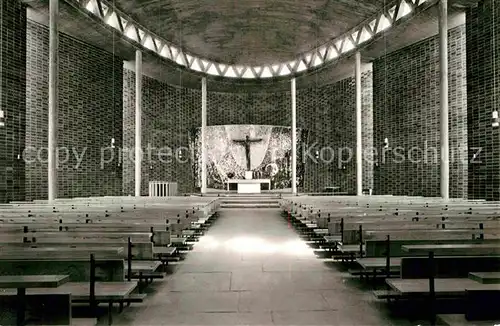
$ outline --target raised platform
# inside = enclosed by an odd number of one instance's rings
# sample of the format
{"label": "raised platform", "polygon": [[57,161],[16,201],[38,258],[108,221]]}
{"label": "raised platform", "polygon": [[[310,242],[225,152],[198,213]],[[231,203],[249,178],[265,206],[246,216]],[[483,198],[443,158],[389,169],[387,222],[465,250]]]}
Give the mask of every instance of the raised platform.
{"label": "raised platform", "polygon": [[220,204],[220,208],[244,209],[247,208],[251,209],[260,208],[279,208],[279,198],[275,196],[237,196],[233,197],[225,197],[221,200]]}
{"label": "raised platform", "polygon": [[226,181],[227,187],[227,191],[233,190],[236,185],[236,189],[239,194],[256,194],[261,193],[262,190],[269,190],[271,187],[271,183],[270,179],[230,179]]}

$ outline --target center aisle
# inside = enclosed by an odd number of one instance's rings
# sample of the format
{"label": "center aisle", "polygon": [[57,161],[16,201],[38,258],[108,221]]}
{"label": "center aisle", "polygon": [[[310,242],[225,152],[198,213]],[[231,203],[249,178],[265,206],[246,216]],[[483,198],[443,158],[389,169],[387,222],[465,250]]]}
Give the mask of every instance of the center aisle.
{"label": "center aisle", "polygon": [[279,209],[266,209],[222,209],[219,218],[195,247],[179,265],[176,271],[162,282],[156,282],[155,293],[149,296],[144,305],[123,313],[128,325],[235,325],[239,324],[256,325],[391,325],[374,305],[371,293],[347,286],[344,274],[323,263],[280,216]]}

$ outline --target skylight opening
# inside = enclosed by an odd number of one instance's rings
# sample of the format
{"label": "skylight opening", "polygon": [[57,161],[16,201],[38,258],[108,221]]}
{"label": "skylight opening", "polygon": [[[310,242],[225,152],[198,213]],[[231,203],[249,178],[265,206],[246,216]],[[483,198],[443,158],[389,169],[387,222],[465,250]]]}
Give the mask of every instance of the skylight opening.
{"label": "skylight opening", "polygon": [[138,42],[138,38],[136,30],[134,25],[132,24],[130,24],[127,28],[125,32],[125,36],[126,36],[131,39]]}
{"label": "skylight opening", "polygon": [[352,41],[348,38],[346,38],[344,44],[343,48],[342,53],[345,53],[350,51],[354,49],[355,47]]}
{"label": "skylight opening", "polygon": [[233,67],[229,67],[227,71],[226,72],[225,77],[233,78],[237,78],[238,76],[235,71],[235,68]]}
{"label": "skylight opening", "polygon": [[269,67],[265,67],[262,72],[261,77],[262,78],[268,78],[273,77],[273,75],[270,68]]}
{"label": "skylight opening", "polygon": [[207,70],[208,67],[210,63],[208,61],[201,59],[200,62],[201,67],[202,65],[202,69]]}
{"label": "skylight opening", "polygon": [[407,2],[403,0],[401,3],[398,13],[398,16],[396,20],[398,20],[408,15],[412,12],[412,8],[411,7]]}
{"label": "skylight opening", "polygon": [[379,33],[386,30],[391,27],[391,23],[390,22],[385,15],[382,15],[379,22],[377,30],[377,33]]}
{"label": "skylight opening", "polygon": [[297,67],[297,72],[301,72],[307,70],[307,67],[305,63],[301,60],[300,59],[299,65]]}
{"label": "skylight opening", "polygon": [[374,20],[373,21],[369,23],[369,26],[372,32],[375,33],[375,28],[377,21],[376,19]]}
{"label": "skylight opening", "polygon": [[281,68],[281,64],[275,64],[271,66],[271,71],[272,69],[273,74],[278,74],[278,73]]}
{"label": "skylight opening", "polygon": [[241,75],[243,72],[245,68],[246,67],[240,66],[236,66],[235,68],[238,75]]}
{"label": "skylight opening", "polygon": [[86,6],[85,5],[85,9],[94,14],[94,15],[98,15],[98,11],[97,4],[96,5],[95,0],[89,0]]}
{"label": "skylight opening", "polygon": [[164,45],[164,46],[161,51],[160,54],[160,56],[170,59],[171,59],[171,54],[170,54],[168,45]]}
{"label": "skylight opening", "polygon": [[100,1],[102,12],[104,18],[108,12],[109,9],[107,5],[101,2]]}
{"label": "skylight opening", "polygon": [[306,55],[305,58],[307,64],[310,64],[312,60],[313,55],[310,53]]}
{"label": "skylight opening", "polygon": [[244,73],[243,72],[242,78],[248,78],[246,79],[253,78],[255,77],[250,68],[248,67]]}
{"label": "skylight opening", "polygon": [[343,40],[344,39],[338,39],[340,40],[336,41],[335,45],[338,51],[338,52],[342,52]]}
{"label": "skylight opening", "polygon": [[288,65],[287,64],[283,64],[279,73],[279,76],[283,76],[291,74],[291,71]]}
{"label": "skylight opening", "polygon": [[372,37],[371,35],[365,27],[362,31],[361,34],[358,44],[364,43],[364,42],[368,41]]}
{"label": "skylight opening", "polygon": [[186,66],[187,65],[185,61],[184,55],[181,53],[180,52],[177,56],[176,60],[174,61],[178,64],[182,66]]}
{"label": "skylight opening", "polygon": [[199,72],[203,72],[203,70],[199,63],[199,60],[197,59],[195,59],[190,66],[190,68],[194,70]]}
{"label": "skylight opening", "polygon": [[145,39],[144,44],[145,47],[153,51],[156,51],[155,45],[151,36],[147,35]]}
{"label": "skylight opening", "polygon": [[224,64],[218,64],[218,67],[222,75],[224,75],[226,70],[228,69],[228,66]]}
{"label": "skylight opening", "polygon": [[395,18],[396,6],[393,6],[388,12],[391,19],[394,20]]}
{"label": "skylight opening", "polygon": [[316,67],[322,64],[323,62],[323,61],[319,55],[316,55],[313,60],[312,65],[314,67]]}
{"label": "skylight opening", "polygon": [[338,57],[338,54],[334,46],[330,46],[327,53],[326,57],[326,61],[332,60]]}
{"label": "skylight opening", "polygon": [[263,70],[263,67],[259,66],[255,67],[253,67],[254,72],[257,77],[259,77],[261,74]]}
{"label": "skylight opening", "polygon": [[359,30],[357,31],[353,33],[352,33],[351,37],[352,35],[352,41],[353,39],[355,43],[356,42],[358,38],[359,32]]}
{"label": "skylight opening", "polygon": [[120,28],[118,18],[115,12],[112,12],[108,17],[105,22],[108,25],[118,30],[120,30]]}
{"label": "skylight opening", "polygon": [[160,39],[156,38],[153,39],[156,45],[157,49],[161,49],[162,47],[162,43]]}
{"label": "skylight opening", "polygon": [[140,40],[143,40],[145,36],[145,32],[139,28],[137,28],[139,37],[140,37]]}
{"label": "skylight opening", "polygon": [[179,50],[175,47],[174,46],[170,46],[170,50],[172,54],[172,58],[176,60],[177,60],[178,54],[179,54]]}
{"label": "skylight opening", "polygon": [[119,17],[121,22],[122,27],[125,29],[128,23],[129,22],[125,19],[121,17]]}
{"label": "skylight opening", "polygon": [[320,54],[321,58],[325,58],[326,52],[327,51],[327,47],[325,46],[324,46],[320,48],[318,52]]}
{"label": "skylight opening", "polygon": [[213,75],[218,76],[220,75],[214,63],[212,63],[207,71],[207,73]]}

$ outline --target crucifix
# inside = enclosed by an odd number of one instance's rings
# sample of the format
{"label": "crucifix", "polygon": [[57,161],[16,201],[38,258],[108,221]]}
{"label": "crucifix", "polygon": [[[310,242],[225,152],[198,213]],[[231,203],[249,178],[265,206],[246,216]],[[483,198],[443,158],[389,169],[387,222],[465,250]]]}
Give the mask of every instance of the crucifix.
{"label": "crucifix", "polygon": [[247,166],[247,171],[251,171],[250,156],[250,147],[251,143],[254,143],[262,141],[262,138],[256,139],[250,139],[248,134],[244,140],[233,140],[233,142],[237,143],[245,147],[246,160]]}

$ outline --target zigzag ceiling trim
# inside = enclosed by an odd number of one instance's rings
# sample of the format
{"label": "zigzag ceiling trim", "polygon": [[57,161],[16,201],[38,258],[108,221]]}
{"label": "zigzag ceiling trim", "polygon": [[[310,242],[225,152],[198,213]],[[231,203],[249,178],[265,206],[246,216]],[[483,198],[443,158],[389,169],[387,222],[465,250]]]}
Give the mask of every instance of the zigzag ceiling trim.
{"label": "zigzag ceiling trim", "polygon": [[113,7],[105,0],[68,0],[68,2],[76,4],[79,9],[90,13],[91,17],[99,19],[103,23],[114,29],[143,49],[154,53],[185,68],[204,74],[229,78],[262,79],[295,75],[311,69],[315,69],[351,53],[404,20],[410,19],[419,12],[428,8],[422,4],[430,5],[431,0],[398,0],[392,3],[381,12],[342,35],[308,52],[299,55],[297,59],[289,62],[260,66],[235,66],[211,61],[186,52],[172,43],[165,40],[144,28],[125,14]]}

